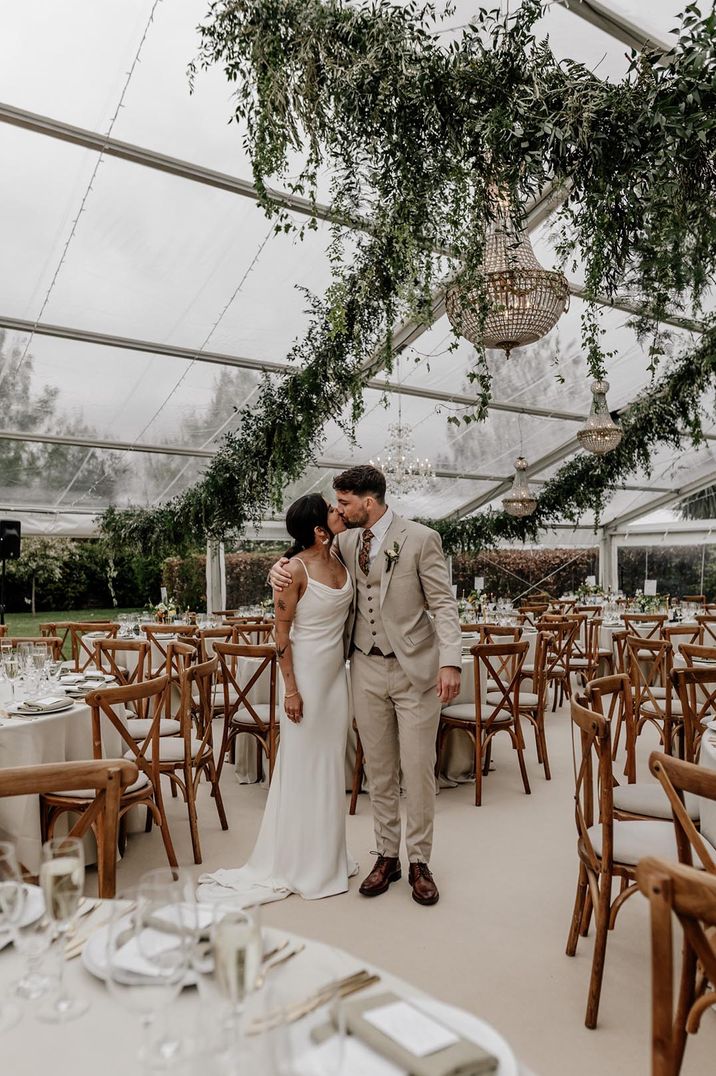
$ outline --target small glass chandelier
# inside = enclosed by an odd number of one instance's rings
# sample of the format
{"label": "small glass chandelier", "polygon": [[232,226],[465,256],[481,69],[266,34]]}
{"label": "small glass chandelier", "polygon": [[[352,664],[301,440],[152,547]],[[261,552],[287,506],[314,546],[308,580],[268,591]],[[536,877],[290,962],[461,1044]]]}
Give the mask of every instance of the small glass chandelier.
{"label": "small glass chandelier", "polygon": [[504,350],[508,359],[513,348],[533,343],[549,333],[569,306],[569,290],[566,278],[562,272],[544,269],[537,260],[526,231],[516,227],[508,212],[505,198],[499,198],[496,217],[487,236],[482,266],[484,276],[487,313],[483,321],[480,315],[480,292],[461,289],[459,284],[449,291],[446,298],[446,312],[454,330],[474,344]]}
{"label": "small glass chandelier", "polygon": [[502,501],[503,509],[512,516],[520,518],[531,515],[537,507],[537,500],[531,493],[527,477],[525,473],[528,465],[526,460],[521,454],[515,462],[515,474],[511,491]]}
{"label": "small glass chandelier", "polygon": [[[430,486],[435,478],[433,465],[428,458],[420,458],[415,451],[411,426],[402,422],[402,396],[398,390],[398,421],[388,426],[388,435],[382,455],[369,463],[383,471],[392,493],[397,496],[413,492]],[[400,385],[400,358],[396,366],[396,373],[399,389]]]}
{"label": "small glass chandelier", "polygon": [[622,438],[622,431],[619,425],[613,421],[609,412],[606,395],[610,388],[608,381],[594,381],[591,386],[593,397],[590,414],[584,425],[577,433],[578,440],[582,448],[593,454],[602,455],[611,451],[618,446]]}

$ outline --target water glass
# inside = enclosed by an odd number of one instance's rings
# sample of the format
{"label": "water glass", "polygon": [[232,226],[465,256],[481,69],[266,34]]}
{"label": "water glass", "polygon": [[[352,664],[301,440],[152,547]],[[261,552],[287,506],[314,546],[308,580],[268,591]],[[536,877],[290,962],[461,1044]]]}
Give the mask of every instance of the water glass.
{"label": "water glass", "polygon": [[18,657],[16,652],[11,650],[3,653],[2,660],[3,673],[11,688],[12,700],[14,704],[15,701],[15,686],[21,674],[21,669]]}
{"label": "water glass", "polygon": [[84,888],[84,850],[80,840],[70,837],[59,837],[47,841],[43,846],[40,873],[40,882],[45,900],[46,913],[54,924],[59,945],[59,976],[57,996],[51,1005],[38,1011],[38,1018],[47,1022],[63,1023],[83,1015],[90,1004],[85,1000],[71,996],[67,991],[64,972],[67,937],[72,929]]}
{"label": "water glass", "polygon": [[[12,935],[21,921],[25,898],[25,890],[16,858],[13,845],[8,842],[0,842],[0,936],[7,931]],[[21,1011],[17,1005],[7,1002],[0,995],[0,1033],[5,1032],[17,1024],[21,1017]]]}

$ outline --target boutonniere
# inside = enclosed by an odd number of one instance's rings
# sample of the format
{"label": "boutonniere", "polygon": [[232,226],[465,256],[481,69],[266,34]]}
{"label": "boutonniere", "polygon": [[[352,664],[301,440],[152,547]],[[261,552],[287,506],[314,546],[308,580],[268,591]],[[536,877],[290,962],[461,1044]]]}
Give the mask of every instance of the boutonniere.
{"label": "boutonniere", "polygon": [[400,547],[397,541],[393,543],[392,548],[385,550],[386,565],[386,569],[389,573],[393,566],[398,562],[400,554]]}

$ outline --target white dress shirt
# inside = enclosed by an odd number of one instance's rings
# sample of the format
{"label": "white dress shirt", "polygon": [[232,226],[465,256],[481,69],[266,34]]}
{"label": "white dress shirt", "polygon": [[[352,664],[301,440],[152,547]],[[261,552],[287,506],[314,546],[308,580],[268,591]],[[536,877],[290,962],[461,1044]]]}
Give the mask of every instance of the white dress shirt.
{"label": "white dress shirt", "polygon": [[373,535],[370,548],[369,556],[370,564],[372,565],[379,551],[389,527],[393,520],[394,516],[393,510],[387,506],[385,513],[378,521],[368,528],[363,528],[363,535],[366,529],[370,529]]}

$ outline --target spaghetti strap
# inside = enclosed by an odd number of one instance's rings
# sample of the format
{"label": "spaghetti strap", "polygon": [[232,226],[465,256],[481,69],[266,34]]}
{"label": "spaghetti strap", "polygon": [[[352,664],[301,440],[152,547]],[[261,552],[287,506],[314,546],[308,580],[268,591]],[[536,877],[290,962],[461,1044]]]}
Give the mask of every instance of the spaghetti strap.
{"label": "spaghetti strap", "polygon": [[295,559],[299,560],[303,567],[307,577],[310,581],[312,577],[311,577],[308,571],[306,564],[300,556],[296,555]]}

